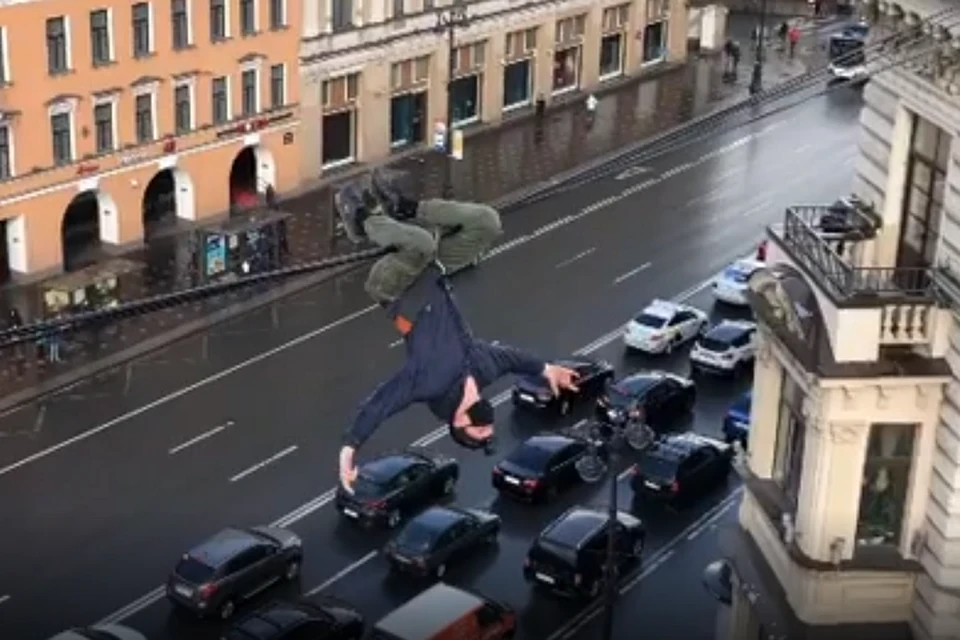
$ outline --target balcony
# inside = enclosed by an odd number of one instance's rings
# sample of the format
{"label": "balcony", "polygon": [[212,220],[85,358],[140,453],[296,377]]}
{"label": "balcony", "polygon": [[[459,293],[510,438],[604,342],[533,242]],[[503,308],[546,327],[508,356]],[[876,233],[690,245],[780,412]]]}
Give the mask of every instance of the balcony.
{"label": "balcony", "polygon": [[[923,366],[923,360],[943,358],[947,350],[951,316],[943,303],[931,269],[876,266],[861,266],[873,261],[872,243],[881,230],[877,219],[867,210],[855,205],[843,213],[833,206],[795,206],[787,209],[783,224],[771,226],[767,261],[781,279],[795,273],[792,284],[785,283],[781,288],[792,301],[795,316],[801,316],[806,329],[783,332],[789,347],[809,370],[831,368],[839,375],[869,368],[884,371],[894,364],[894,370],[905,372]],[[757,311],[775,330],[780,324],[788,328],[782,309],[775,309],[776,295],[754,295]],[[806,287],[811,292],[806,302],[797,302]]]}

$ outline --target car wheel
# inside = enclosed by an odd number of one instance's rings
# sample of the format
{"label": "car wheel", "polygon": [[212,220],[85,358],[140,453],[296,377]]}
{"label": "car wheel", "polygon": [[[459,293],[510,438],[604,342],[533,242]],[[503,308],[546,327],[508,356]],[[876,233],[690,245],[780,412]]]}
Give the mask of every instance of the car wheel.
{"label": "car wheel", "polygon": [[456,483],[454,478],[452,476],[445,478],[441,488],[441,494],[445,496],[451,495],[454,492]]}
{"label": "car wheel", "polygon": [[571,401],[567,398],[560,400],[559,411],[562,416],[566,416],[571,412],[572,406]]}
{"label": "car wheel", "polygon": [[400,523],[401,519],[401,515],[399,510],[393,510],[388,514],[387,519],[387,524],[388,528],[396,528]]}
{"label": "car wheel", "polygon": [[296,580],[300,573],[300,564],[299,560],[291,560],[286,566],[284,573],[284,577],[287,581],[291,581]]}
{"label": "car wheel", "polygon": [[434,569],[434,574],[438,579],[442,579],[446,573],[446,564],[440,564]]}
{"label": "car wheel", "polygon": [[709,326],[708,321],[702,321],[698,327],[697,335],[701,337],[707,333]]}
{"label": "car wheel", "polygon": [[222,620],[228,620],[234,615],[235,611],[235,605],[232,600],[228,599],[220,605],[218,611],[219,615]]}

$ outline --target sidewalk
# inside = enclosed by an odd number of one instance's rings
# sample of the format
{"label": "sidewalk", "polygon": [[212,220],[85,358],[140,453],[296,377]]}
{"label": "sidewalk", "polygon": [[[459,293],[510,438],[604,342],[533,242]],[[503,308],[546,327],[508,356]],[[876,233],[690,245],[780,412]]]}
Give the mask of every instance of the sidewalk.
{"label": "sidewalk", "polygon": [[[721,103],[746,96],[747,72],[733,85],[721,82],[722,62],[718,56],[691,59],[685,64],[668,70],[654,71],[640,79],[628,79],[601,94],[593,126],[584,120],[582,96],[548,111],[540,128],[528,117],[517,117],[497,127],[480,127],[465,139],[465,159],[455,164],[452,175],[456,198],[490,202],[546,180],[555,175],[684,122],[718,107]],[[10,407],[119,364],[244,311],[262,305],[328,278],[330,274],[319,274],[280,284],[251,286],[225,295],[66,334],[62,363],[50,364],[37,360],[34,345],[26,344],[0,352],[0,409]],[[113,268],[129,269],[132,273],[120,277],[119,297],[124,301],[188,288],[201,282],[200,253],[196,234],[186,233],[152,241],[151,246],[113,261]],[[347,171],[312,190],[280,202],[281,209],[292,214],[287,224],[288,265],[311,261],[350,250],[334,233],[331,186],[352,172]],[[427,149],[399,159],[391,165],[417,174],[421,193],[428,198],[440,194],[445,157]],[[43,283],[20,287],[8,287],[1,292],[4,308],[17,307],[26,322],[39,318]],[[787,67],[771,59],[768,65],[769,82],[802,73],[806,67],[798,62]]]}

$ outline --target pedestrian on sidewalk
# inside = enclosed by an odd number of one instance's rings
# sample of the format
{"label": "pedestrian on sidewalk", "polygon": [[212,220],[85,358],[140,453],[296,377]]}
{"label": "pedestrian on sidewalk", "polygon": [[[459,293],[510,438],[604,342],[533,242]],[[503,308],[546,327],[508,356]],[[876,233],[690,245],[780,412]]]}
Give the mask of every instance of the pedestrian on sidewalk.
{"label": "pedestrian on sidewalk", "polygon": [[587,126],[589,127],[593,125],[596,110],[598,106],[598,99],[592,93],[587,96],[585,104],[587,115]]}
{"label": "pedestrian on sidewalk", "polygon": [[779,47],[780,51],[787,51],[787,43],[790,27],[787,21],[782,21],[778,29],[778,33]]}
{"label": "pedestrian on sidewalk", "polygon": [[38,353],[38,358],[42,358],[44,355],[50,364],[63,362],[61,352],[63,343],[59,327],[54,327],[46,330],[37,343]]}
{"label": "pedestrian on sidewalk", "polygon": [[[6,326],[7,331],[13,331],[23,327],[24,323],[21,315],[16,307],[11,306],[8,311]],[[16,344],[13,348],[13,355],[18,372],[22,374],[26,364],[26,359],[24,353],[22,344]]]}
{"label": "pedestrian on sidewalk", "polygon": [[794,24],[790,29],[788,34],[789,40],[789,58],[794,60],[797,45],[800,39],[801,35],[800,29],[798,25]]}
{"label": "pedestrian on sidewalk", "polygon": [[537,145],[542,142],[544,134],[544,126],[546,103],[545,96],[541,93],[539,93],[535,102],[534,141]]}

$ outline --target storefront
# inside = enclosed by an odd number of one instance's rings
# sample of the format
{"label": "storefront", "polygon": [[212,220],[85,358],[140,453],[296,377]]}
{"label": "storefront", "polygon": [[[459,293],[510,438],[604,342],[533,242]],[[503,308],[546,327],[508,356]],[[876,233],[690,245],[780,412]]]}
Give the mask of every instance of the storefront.
{"label": "storefront", "polygon": [[480,118],[480,112],[479,108],[481,96],[481,74],[477,74],[462,76],[450,83],[449,87],[450,97],[450,106],[452,110],[452,121],[455,126],[461,126],[477,122]]}
{"label": "storefront", "polygon": [[358,114],[356,103],[359,87],[359,73],[325,80],[322,86],[322,102],[324,113],[322,121],[322,133],[321,137],[322,151],[321,155],[323,168],[331,168],[355,162],[358,121]]}
{"label": "storefront", "polygon": [[530,103],[532,92],[532,64],[530,58],[513,62],[504,66],[504,101],[503,106],[505,110],[521,107]]}
{"label": "storefront", "polygon": [[558,94],[576,90],[579,86],[580,64],[580,45],[557,51],[554,55],[553,82],[553,93]]}
{"label": "storefront", "polygon": [[414,92],[396,95],[391,98],[390,111],[390,125],[391,147],[395,148],[422,143],[425,137],[426,114],[427,104],[427,91]]}

